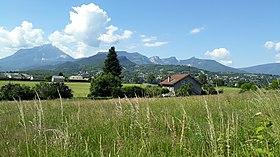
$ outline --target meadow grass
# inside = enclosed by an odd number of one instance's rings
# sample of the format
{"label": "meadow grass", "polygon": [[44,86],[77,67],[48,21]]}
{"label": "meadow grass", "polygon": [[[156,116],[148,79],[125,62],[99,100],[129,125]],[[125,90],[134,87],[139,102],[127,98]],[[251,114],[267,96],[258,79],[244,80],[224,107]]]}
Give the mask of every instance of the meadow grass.
{"label": "meadow grass", "polygon": [[258,93],[226,94],[211,96],[199,96],[164,98],[144,98],[99,100],[83,100],[77,99],[61,100],[9,102],[4,101],[0,102],[0,155],[5,156],[124,156],[213,156],[280,156],[279,136],[280,132],[280,103],[277,92],[266,93],[258,91]]}
{"label": "meadow grass", "polygon": [[216,87],[217,90],[223,90],[224,93],[239,93],[241,89],[239,88],[234,87],[220,86],[221,87]]}
{"label": "meadow grass", "polygon": [[89,93],[90,89],[90,83],[88,82],[67,82],[65,83],[68,87],[69,85],[70,90],[71,88],[73,92],[73,96],[77,98],[87,97]]}

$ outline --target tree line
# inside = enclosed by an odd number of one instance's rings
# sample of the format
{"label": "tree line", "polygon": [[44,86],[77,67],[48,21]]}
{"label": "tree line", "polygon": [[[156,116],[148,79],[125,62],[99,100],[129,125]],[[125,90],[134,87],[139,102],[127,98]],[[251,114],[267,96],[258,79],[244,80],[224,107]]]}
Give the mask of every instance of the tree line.
{"label": "tree line", "polygon": [[46,99],[68,98],[70,98],[74,97],[73,96],[72,91],[68,86],[63,83],[52,83],[42,82],[40,83],[35,85],[35,87],[32,87],[25,85],[8,83],[0,88],[0,100],[11,100],[9,101],[16,100],[21,100]]}

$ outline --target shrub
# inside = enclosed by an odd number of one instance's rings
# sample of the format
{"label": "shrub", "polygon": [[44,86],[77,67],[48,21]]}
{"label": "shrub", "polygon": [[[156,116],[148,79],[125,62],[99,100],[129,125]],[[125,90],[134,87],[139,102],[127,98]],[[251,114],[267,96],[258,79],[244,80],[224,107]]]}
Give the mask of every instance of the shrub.
{"label": "shrub", "polygon": [[15,100],[13,99],[20,100],[30,100],[34,99],[35,95],[34,89],[33,91],[29,86],[17,84],[13,84],[9,83],[1,87],[0,92],[0,100]]}
{"label": "shrub", "polygon": [[35,90],[38,94],[41,100],[42,99],[54,99],[59,98],[59,93],[61,96],[61,98],[72,98],[73,96],[72,91],[68,86],[63,83],[49,83],[41,82],[40,84],[36,84],[35,89]]}
{"label": "shrub", "polygon": [[240,88],[241,88],[242,85],[246,83],[246,81],[245,80],[241,80],[237,82],[237,87]]}
{"label": "shrub", "polygon": [[256,91],[258,87],[254,84],[246,83],[245,83],[241,85],[241,91],[239,92],[244,92],[252,90],[252,91]]}
{"label": "shrub", "polygon": [[280,89],[280,81],[278,80],[273,80],[269,87],[271,89],[275,90],[276,89]]}
{"label": "shrub", "polygon": [[161,88],[161,92],[160,90],[161,94],[166,94],[170,92],[167,88]]}
{"label": "shrub", "polygon": [[162,88],[158,86],[153,86],[149,85],[145,87],[145,96],[148,97],[155,97],[162,96],[162,94],[170,93],[168,92],[170,91],[166,88]]}
{"label": "shrub", "polygon": [[220,94],[225,92],[222,90],[224,89],[220,89],[219,91],[218,89],[218,93],[220,93]]}
{"label": "shrub", "polygon": [[218,86],[224,86],[225,85],[225,81],[222,79],[214,79],[213,82],[215,84]]}
{"label": "shrub", "polygon": [[203,90],[202,95],[207,94],[205,95],[212,94],[218,94],[218,92],[215,88],[213,84],[205,84],[204,86],[203,84],[203,88],[202,86]]}
{"label": "shrub", "polygon": [[113,87],[111,92],[112,96],[112,97],[116,98],[120,97],[124,97],[122,96],[124,95],[122,89],[118,87]]}
{"label": "shrub", "polygon": [[162,90],[158,88],[160,87],[154,86],[149,85],[145,87],[145,96],[150,97],[154,97],[160,95],[160,90]]}
{"label": "shrub", "polygon": [[121,84],[121,79],[118,77],[114,76],[110,73],[107,74],[101,74],[97,76],[91,80],[91,84],[89,97],[109,97],[113,96],[116,97],[118,96],[117,93],[122,94],[120,93],[119,92],[122,85]]}
{"label": "shrub", "polygon": [[148,85],[144,88],[137,86],[126,86],[122,88],[123,95],[127,96],[128,97],[136,97],[134,96],[143,97],[154,97],[161,96],[163,94],[169,93],[169,90],[166,88],[160,88],[162,87]]}
{"label": "shrub", "polygon": [[201,95],[207,95],[208,93],[204,90],[202,90],[201,93]]}
{"label": "shrub", "polygon": [[190,84],[186,84],[184,85],[176,92],[176,96],[187,96],[191,95],[192,89]]}
{"label": "shrub", "polygon": [[142,88],[138,86],[126,86],[122,88],[122,91],[124,95],[131,98],[131,97],[135,97],[135,96],[139,97],[143,97],[144,95],[145,90]]}

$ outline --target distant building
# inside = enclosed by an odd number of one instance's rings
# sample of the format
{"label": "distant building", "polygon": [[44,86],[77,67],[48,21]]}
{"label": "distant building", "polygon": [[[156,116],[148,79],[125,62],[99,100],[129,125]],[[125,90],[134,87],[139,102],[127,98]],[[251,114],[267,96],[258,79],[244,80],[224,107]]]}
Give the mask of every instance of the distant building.
{"label": "distant building", "polygon": [[70,81],[89,81],[89,78],[85,78],[82,76],[78,76],[80,75],[76,76],[71,76],[67,79]]}
{"label": "distant building", "polygon": [[21,73],[22,79],[30,80],[31,79],[31,75],[23,73]]}
{"label": "distant building", "polygon": [[52,77],[51,81],[54,82],[59,83],[60,82],[64,82],[65,78],[64,76],[52,76]]}
{"label": "distant building", "polygon": [[69,80],[83,80],[83,77],[81,76],[71,76],[70,75]]}
{"label": "distant building", "polygon": [[0,77],[1,81],[2,79],[6,79],[6,75],[4,73],[0,73]]}
{"label": "distant building", "polygon": [[31,76],[30,79],[32,81],[44,81],[46,79],[42,76]]}
{"label": "distant building", "polygon": [[22,75],[19,73],[5,73],[3,74],[7,77],[5,78],[12,79],[22,79]]}
{"label": "distant building", "polygon": [[169,91],[174,93],[184,85],[186,84],[190,84],[192,88],[192,94],[196,95],[200,95],[202,90],[201,88],[202,84],[197,80],[189,74],[176,74],[171,76],[170,76],[165,80],[160,83],[161,86],[166,88],[170,90]]}

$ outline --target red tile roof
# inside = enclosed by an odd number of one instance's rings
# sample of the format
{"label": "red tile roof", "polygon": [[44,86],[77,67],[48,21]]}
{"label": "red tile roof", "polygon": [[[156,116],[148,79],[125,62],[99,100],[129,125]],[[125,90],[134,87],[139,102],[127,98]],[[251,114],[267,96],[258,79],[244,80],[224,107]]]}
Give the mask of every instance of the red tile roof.
{"label": "red tile roof", "polygon": [[176,74],[174,75],[173,75],[169,77],[169,81],[168,82],[168,78],[160,83],[162,85],[174,85],[175,84],[186,77],[191,76],[190,74]]}

